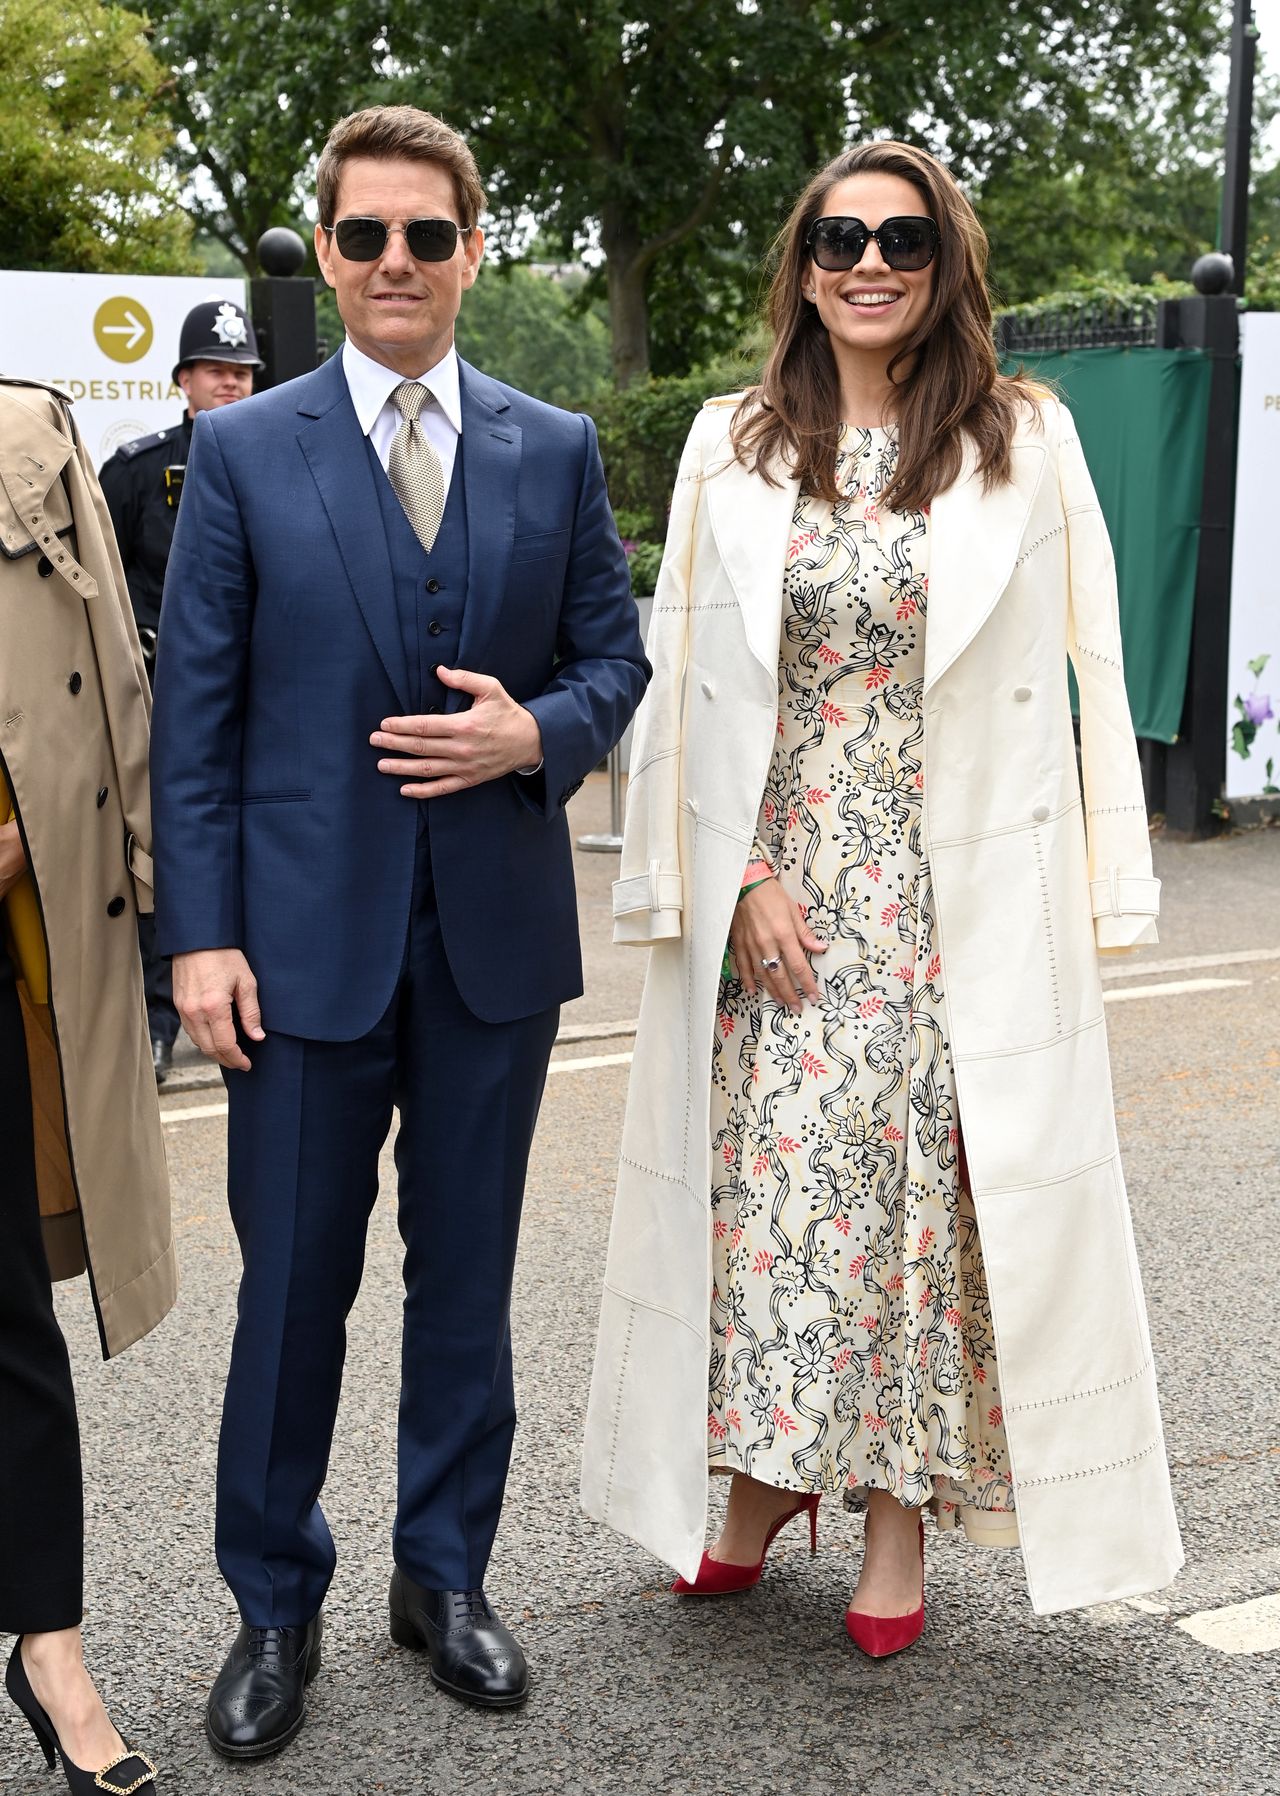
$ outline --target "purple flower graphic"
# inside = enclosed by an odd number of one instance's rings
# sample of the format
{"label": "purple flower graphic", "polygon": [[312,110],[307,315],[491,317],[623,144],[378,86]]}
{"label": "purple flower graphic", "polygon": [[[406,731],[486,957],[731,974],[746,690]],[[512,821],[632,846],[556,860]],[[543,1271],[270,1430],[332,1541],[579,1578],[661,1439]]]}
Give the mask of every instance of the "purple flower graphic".
{"label": "purple flower graphic", "polygon": [[1243,698],[1243,714],[1256,728],[1275,716],[1269,695],[1254,691]]}

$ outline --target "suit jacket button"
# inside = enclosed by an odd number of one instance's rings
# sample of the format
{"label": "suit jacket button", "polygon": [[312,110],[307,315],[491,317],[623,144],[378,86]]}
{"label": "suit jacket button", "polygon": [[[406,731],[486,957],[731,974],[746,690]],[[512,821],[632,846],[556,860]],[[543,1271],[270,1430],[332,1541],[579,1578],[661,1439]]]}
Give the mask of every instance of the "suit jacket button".
{"label": "suit jacket button", "polygon": [[116,918],[123,913],[126,907],[125,899],[121,896],[117,895],[110,900],[106,908],[109,917]]}
{"label": "suit jacket button", "polygon": [[1047,820],[1050,814],[1050,807],[1044,804],[1041,804],[1034,807],[1032,813],[1032,817],[1035,822],[1041,823]]}
{"label": "suit jacket button", "polygon": [[439,581],[433,577],[427,580],[426,585],[426,591],[431,594],[436,594],[441,590]]}
{"label": "suit jacket button", "polygon": [[79,694],[82,688],[82,676],[78,671],[74,671],[70,677],[68,683],[69,690],[73,696]]}
{"label": "suit jacket button", "polygon": [[97,808],[100,809],[104,806],[108,797],[108,788],[104,787],[98,791],[96,801]]}

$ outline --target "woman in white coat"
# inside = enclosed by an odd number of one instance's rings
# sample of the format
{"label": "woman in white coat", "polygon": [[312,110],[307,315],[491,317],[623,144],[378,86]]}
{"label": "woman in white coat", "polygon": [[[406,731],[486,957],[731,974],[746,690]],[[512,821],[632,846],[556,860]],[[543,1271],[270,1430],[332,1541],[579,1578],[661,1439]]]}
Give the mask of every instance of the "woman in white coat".
{"label": "woman in white coat", "polygon": [[[703,408],[681,463],[649,646],[655,674],[636,727],[615,939],[653,947],[636,1043],[584,1456],[584,1506],[672,1563],[681,1594],[714,1594],[756,1583],[773,1534],[835,1492],[866,1506],[866,1551],[844,1625],[874,1657],[911,1645],[923,1628],[923,1512],[983,1543],[1021,1545],[1033,1606],[1041,1614],[1163,1587],[1181,1564],[1140,1284],[1117,1150],[1097,953],[1154,940],[1158,897],[1122,671],[1113,557],[1070,416],[1051,396],[996,369],[981,226],[943,165],[913,146],[876,141],[848,151],[814,177],[785,226],[768,308],[775,342],[759,389]],[[725,1527],[704,1553],[709,1470],[733,1474]],[[1067,691],[1068,655],[1079,679],[1083,805]]]}

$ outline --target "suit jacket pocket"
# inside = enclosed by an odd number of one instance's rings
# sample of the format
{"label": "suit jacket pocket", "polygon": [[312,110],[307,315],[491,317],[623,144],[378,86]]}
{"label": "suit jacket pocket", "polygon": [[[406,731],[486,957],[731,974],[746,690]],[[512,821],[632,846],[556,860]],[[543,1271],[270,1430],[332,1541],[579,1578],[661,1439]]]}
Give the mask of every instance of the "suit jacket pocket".
{"label": "suit jacket pocket", "polygon": [[560,556],[567,551],[571,533],[567,528],[552,531],[519,535],[514,538],[511,556],[512,564]]}
{"label": "suit jacket pocket", "polygon": [[241,805],[272,803],[293,803],[309,801],[312,796],[311,790],[284,790],[286,791],[244,793],[241,797]]}

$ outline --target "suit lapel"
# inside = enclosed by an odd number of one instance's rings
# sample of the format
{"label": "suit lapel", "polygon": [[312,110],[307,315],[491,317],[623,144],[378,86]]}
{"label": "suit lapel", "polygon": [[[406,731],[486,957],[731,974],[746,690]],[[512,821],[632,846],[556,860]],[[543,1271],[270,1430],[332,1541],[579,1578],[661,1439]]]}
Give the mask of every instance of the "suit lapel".
{"label": "suit lapel", "polygon": [[743,467],[733,456],[727,435],[706,459],[705,472],[707,502],[717,549],[740,605],[748,647],[775,683],[777,678],[782,608],[782,571],[786,565],[799,482],[780,473],[780,485],[772,486]]}
{"label": "suit lapel", "polygon": [[410,685],[394,590],[394,581],[379,501],[364,439],[350,397],[339,355],[334,355],[310,378],[298,406],[304,420],[298,440],[313,476],[336,539],[343,566],[375,646],[403,710],[408,713]]}
{"label": "suit lapel", "polygon": [[[463,449],[462,464],[468,543],[468,580],[458,657],[461,668],[482,672],[487,649],[503,603],[515,532],[516,502],[522,450],[522,430],[511,420],[508,400],[496,384],[464,362],[459,362]],[[451,692],[447,709],[456,710],[466,701],[463,694]]]}
{"label": "suit lapel", "polygon": [[972,449],[966,446],[964,466],[956,482],[933,502],[930,522],[928,614],[925,641],[924,690],[926,694],[975,637],[1001,597],[1013,573],[1028,520],[1046,464],[1047,452],[1043,441],[1035,438],[1014,440],[1010,481],[986,491],[975,469]]}

